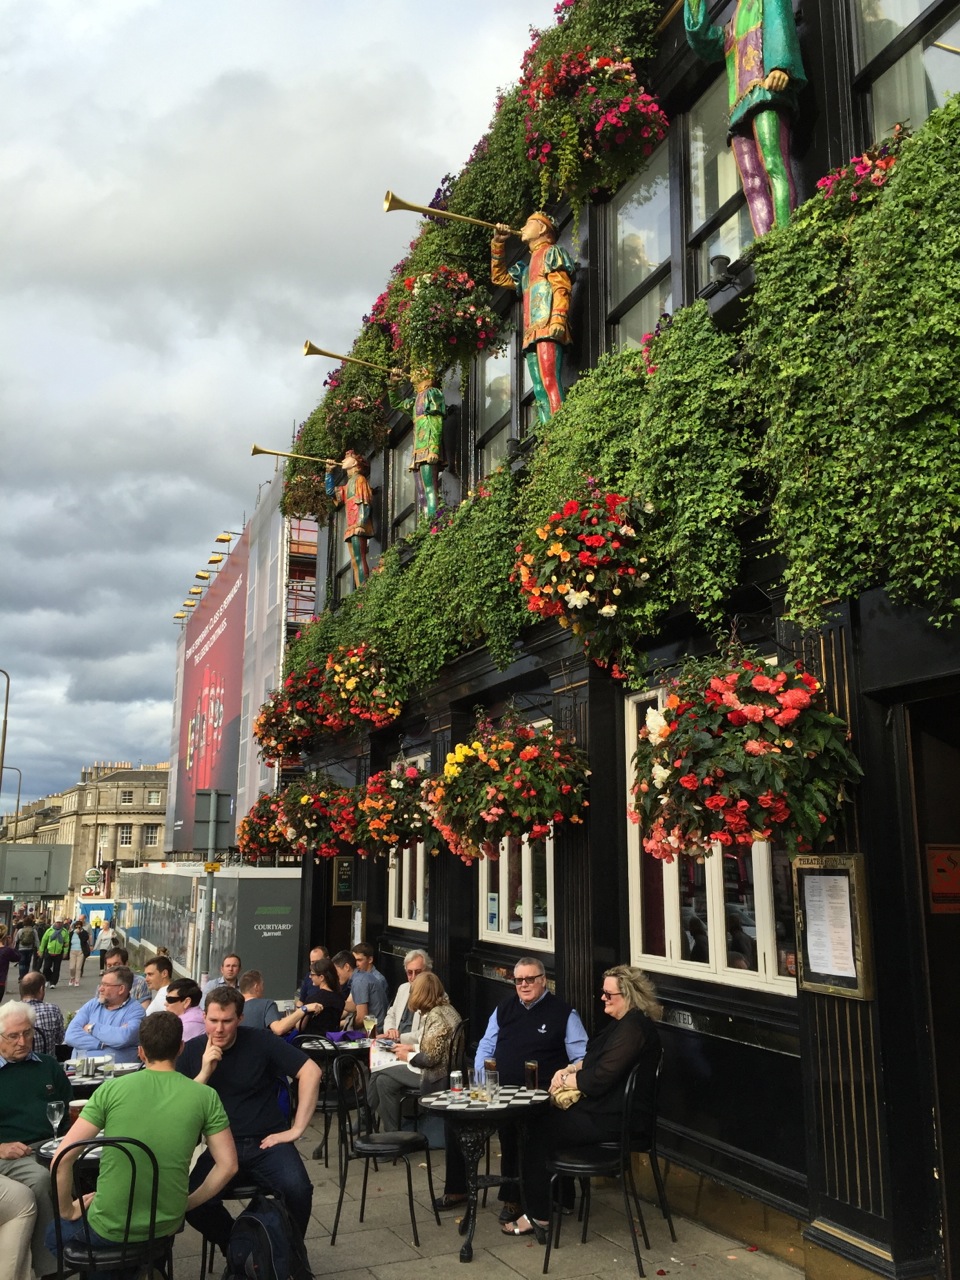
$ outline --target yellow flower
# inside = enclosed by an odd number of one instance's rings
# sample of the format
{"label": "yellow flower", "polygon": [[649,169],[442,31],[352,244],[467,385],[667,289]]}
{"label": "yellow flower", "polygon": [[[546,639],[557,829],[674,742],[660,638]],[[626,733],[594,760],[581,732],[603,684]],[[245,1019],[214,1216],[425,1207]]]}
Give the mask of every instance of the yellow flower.
{"label": "yellow flower", "polygon": [[449,763],[444,766],[444,776],[448,778],[453,778],[459,775],[461,771],[456,764]]}
{"label": "yellow flower", "polygon": [[548,547],[548,555],[555,556],[559,556],[564,549],[563,546],[560,542],[556,541]]}
{"label": "yellow flower", "polygon": [[358,683],[358,679],[354,676],[346,681],[346,690],[352,690],[356,687]]}

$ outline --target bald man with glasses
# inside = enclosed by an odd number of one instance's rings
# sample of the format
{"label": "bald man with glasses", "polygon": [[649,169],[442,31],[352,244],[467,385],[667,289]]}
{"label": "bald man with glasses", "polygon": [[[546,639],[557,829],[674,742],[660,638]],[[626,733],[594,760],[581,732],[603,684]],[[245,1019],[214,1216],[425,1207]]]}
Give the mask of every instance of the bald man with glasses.
{"label": "bald man with glasses", "polygon": [[[588,1036],[581,1020],[573,1007],[549,991],[543,963],[538,959],[530,956],[519,958],[514,967],[515,994],[507,997],[493,1012],[478,1046],[475,1065],[479,1071],[488,1059],[495,1059],[501,1084],[524,1085],[524,1062],[536,1060],[540,1086],[545,1088],[556,1070],[570,1062],[579,1061],[585,1052]],[[500,1185],[499,1198],[503,1203],[500,1219],[504,1223],[514,1221],[520,1211],[519,1187],[515,1180],[519,1174],[516,1129],[506,1126],[500,1130],[501,1173],[510,1180]],[[438,1208],[454,1208],[466,1200],[466,1180],[459,1145],[448,1143],[445,1193],[437,1201]]]}

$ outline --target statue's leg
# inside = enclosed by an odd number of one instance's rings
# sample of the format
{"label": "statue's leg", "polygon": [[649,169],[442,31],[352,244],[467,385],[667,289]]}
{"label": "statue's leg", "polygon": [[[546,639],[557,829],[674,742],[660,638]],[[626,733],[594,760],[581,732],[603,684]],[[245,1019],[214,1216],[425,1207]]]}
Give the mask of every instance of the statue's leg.
{"label": "statue's leg", "polygon": [[367,538],[360,535],[353,535],[349,540],[348,544],[355,586],[360,587],[369,575],[369,569],[367,559]]}
{"label": "statue's leg", "polygon": [[418,474],[423,487],[426,513],[431,517],[435,516],[438,506],[438,485],[439,467],[437,463],[421,463],[418,469]]}
{"label": "statue's leg", "polygon": [[777,110],[768,110],[758,113],[753,120],[754,132],[763,165],[765,169],[772,197],[774,225],[779,226],[785,225],[797,203],[797,196],[791,160],[791,131],[789,118]]}
{"label": "statue's leg", "polygon": [[[752,132],[743,134],[737,132],[731,136],[731,144],[747,203],[753,229],[758,237],[764,234],[773,226],[774,212],[770,189],[763,163],[758,142]],[[775,116],[775,112],[760,113]]]}
{"label": "statue's leg", "polygon": [[564,399],[564,393],[561,383],[563,348],[559,343],[547,340],[537,343],[536,348],[541,378],[548,400],[551,415],[559,409]]}
{"label": "statue's leg", "polygon": [[526,352],[525,358],[527,367],[533,387],[539,422],[546,423],[551,417],[551,409],[549,397],[544,385],[541,375],[538,357],[539,344]]}

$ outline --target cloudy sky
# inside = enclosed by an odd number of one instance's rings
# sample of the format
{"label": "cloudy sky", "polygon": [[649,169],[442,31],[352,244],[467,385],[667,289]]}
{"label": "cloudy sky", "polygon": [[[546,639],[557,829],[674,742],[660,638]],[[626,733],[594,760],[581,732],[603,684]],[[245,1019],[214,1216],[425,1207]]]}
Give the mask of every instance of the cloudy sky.
{"label": "cloudy sky", "polygon": [[[445,173],[459,169],[488,123],[497,88],[515,80],[530,26],[551,24],[554,0],[487,0],[481,5],[433,0],[0,0],[0,347],[0,664],[11,676],[6,763],[22,770],[24,802],[71,785],[93,760],[159,761],[168,759],[176,626],[172,618],[222,528],[240,529],[274,463],[249,457],[251,442],[282,449],[321,396],[326,363],[300,357],[305,336],[333,350],[349,349],[361,319],[417,228],[413,215],[381,213],[386,187],[426,204]],[[1,810],[12,811],[18,776],[4,771]]]}

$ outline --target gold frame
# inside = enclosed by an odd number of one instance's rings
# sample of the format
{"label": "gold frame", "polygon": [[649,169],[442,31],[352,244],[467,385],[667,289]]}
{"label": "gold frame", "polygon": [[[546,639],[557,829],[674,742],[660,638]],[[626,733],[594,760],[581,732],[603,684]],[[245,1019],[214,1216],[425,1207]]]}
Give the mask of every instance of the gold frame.
{"label": "gold frame", "polygon": [[[874,993],[874,979],[863,855],[859,853],[838,853],[826,855],[799,855],[793,860],[792,869],[797,949],[797,977],[799,989],[855,999],[871,1000]],[[807,945],[808,929],[804,903],[803,886],[805,878],[812,875],[844,876],[848,889],[855,977],[817,972],[810,967]]]}

